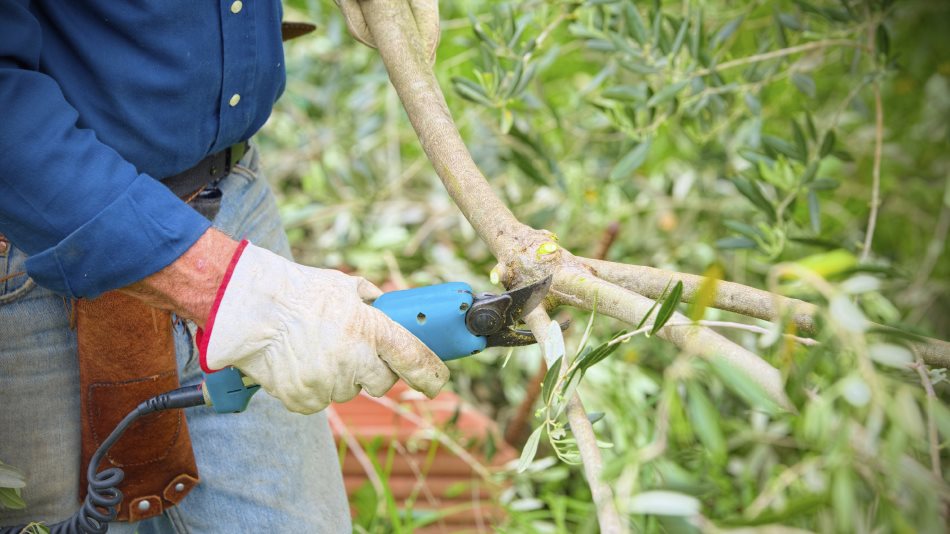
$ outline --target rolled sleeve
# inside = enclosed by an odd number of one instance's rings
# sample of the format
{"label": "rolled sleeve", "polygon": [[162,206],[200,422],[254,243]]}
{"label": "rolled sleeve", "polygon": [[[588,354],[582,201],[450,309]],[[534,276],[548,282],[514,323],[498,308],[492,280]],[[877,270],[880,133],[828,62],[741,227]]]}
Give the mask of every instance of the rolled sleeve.
{"label": "rolled sleeve", "polygon": [[37,283],[65,296],[92,298],[107,290],[125,286],[149,275],[171,263],[191,247],[209,227],[211,223],[176,197],[161,184],[147,175],[139,175],[126,190],[97,215],[69,235],[55,246],[27,259],[27,271]]}

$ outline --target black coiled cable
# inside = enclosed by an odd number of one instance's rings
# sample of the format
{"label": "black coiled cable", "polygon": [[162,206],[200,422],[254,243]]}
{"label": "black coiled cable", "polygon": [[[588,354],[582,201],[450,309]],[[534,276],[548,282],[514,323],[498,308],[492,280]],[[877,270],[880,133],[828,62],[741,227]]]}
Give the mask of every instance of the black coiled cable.
{"label": "black coiled cable", "polygon": [[[124,473],[121,468],[111,467],[97,473],[98,466],[109,450],[121,437],[129,426],[139,418],[145,415],[163,410],[188,408],[205,404],[202,385],[179,388],[153,397],[141,403],[121,421],[94,453],[87,467],[87,495],[80,509],[69,518],[58,523],[48,526],[51,534],[102,534],[108,531],[109,523],[115,519],[123,496],[118,486],[124,478]],[[20,534],[28,525],[21,525],[12,527],[0,527],[0,534]]]}

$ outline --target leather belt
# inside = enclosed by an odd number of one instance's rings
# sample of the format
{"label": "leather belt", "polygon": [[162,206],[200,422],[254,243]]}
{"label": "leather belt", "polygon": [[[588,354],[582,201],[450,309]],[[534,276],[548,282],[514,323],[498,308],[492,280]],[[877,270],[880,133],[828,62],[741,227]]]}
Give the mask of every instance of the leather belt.
{"label": "leather belt", "polygon": [[234,165],[238,163],[248,150],[249,146],[247,141],[242,141],[216,153],[207,156],[191,168],[172,176],[159,180],[178,197],[186,199],[206,186],[222,179],[230,172]]}

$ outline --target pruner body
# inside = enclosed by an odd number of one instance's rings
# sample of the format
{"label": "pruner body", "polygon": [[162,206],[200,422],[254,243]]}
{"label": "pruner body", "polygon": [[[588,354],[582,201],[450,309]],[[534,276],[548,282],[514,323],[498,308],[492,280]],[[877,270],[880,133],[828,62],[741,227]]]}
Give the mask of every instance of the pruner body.
{"label": "pruner body", "polygon": [[[551,276],[537,282],[503,294],[475,294],[468,283],[455,282],[386,293],[379,297],[372,305],[415,335],[443,360],[453,360],[480,352],[488,347],[529,345],[536,342],[530,332],[513,328],[522,318],[542,301],[551,284]],[[202,387],[206,403],[219,413],[237,413],[243,411],[259,387],[235,368],[230,367],[205,375]]]}
{"label": "pruner body", "polygon": [[454,282],[400,291],[385,293],[376,300],[373,305],[415,335],[443,360],[451,360],[474,354],[492,346],[516,346],[532,344],[536,341],[530,334],[513,328],[521,318],[543,300],[551,284],[551,277],[503,294],[475,294],[467,283]]}

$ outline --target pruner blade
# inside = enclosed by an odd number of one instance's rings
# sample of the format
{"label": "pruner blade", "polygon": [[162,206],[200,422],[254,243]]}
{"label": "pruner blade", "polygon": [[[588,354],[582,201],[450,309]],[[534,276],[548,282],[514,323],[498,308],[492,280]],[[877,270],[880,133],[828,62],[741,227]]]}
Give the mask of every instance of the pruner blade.
{"label": "pruner blade", "polygon": [[472,334],[487,337],[487,346],[521,346],[535,343],[534,337],[527,331],[514,329],[524,316],[541,303],[551,286],[553,276],[548,276],[540,280],[514,290],[499,295],[489,294],[476,295],[471,309],[466,316],[466,325]]}

